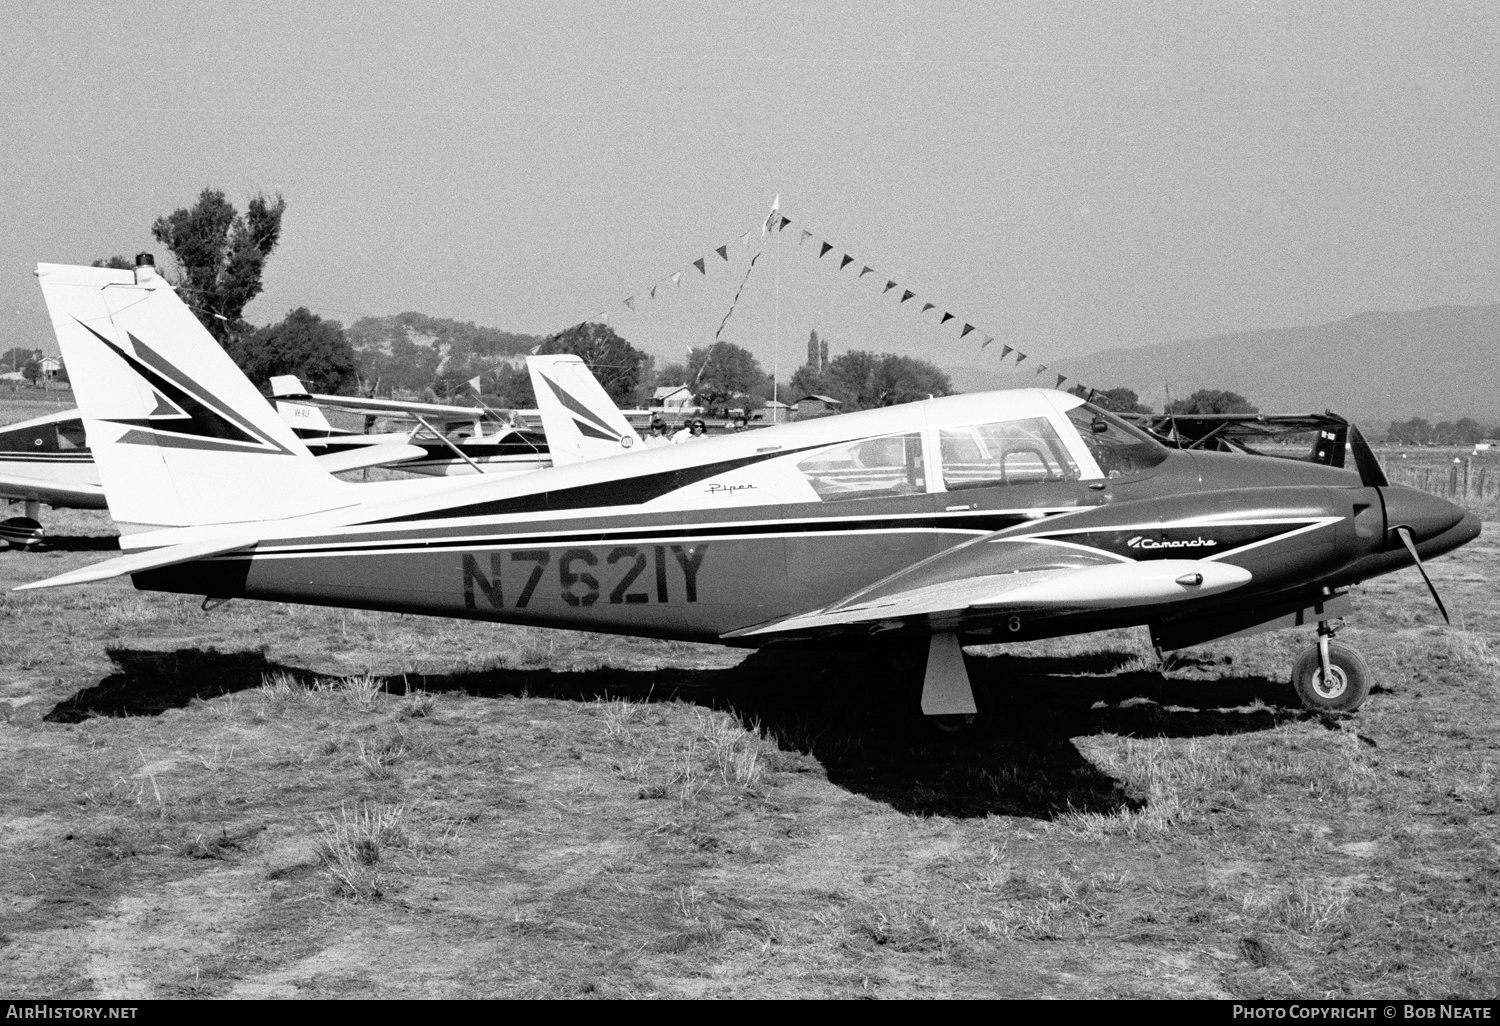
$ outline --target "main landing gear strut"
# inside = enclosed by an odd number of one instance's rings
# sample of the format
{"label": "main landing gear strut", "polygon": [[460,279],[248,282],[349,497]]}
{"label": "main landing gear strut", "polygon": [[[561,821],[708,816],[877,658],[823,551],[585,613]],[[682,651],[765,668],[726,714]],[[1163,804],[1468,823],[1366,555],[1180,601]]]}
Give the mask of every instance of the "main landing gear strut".
{"label": "main landing gear strut", "polygon": [[1365,701],[1370,691],[1368,667],[1360,653],[1351,646],[1334,640],[1335,630],[1327,620],[1320,620],[1317,629],[1317,643],[1300,653],[1293,666],[1292,683],[1304,706],[1312,711],[1322,713],[1355,711]]}
{"label": "main landing gear strut", "polygon": [[961,733],[973,728],[981,715],[964,661],[962,650],[956,635],[951,633],[938,633],[931,636],[928,644],[921,703],[921,709],[931,725],[942,733]]}

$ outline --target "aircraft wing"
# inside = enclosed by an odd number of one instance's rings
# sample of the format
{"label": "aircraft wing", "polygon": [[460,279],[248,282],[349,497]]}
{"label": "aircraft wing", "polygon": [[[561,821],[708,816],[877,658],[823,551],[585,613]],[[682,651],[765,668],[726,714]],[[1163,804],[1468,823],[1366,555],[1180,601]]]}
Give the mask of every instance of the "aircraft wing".
{"label": "aircraft wing", "polygon": [[87,583],[145,571],[250,548],[256,544],[258,535],[238,534],[162,547],[128,554],[78,569],[47,579],[18,586],[16,591],[59,587]]}
{"label": "aircraft wing", "polygon": [[[423,447],[396,441],[386,441],[373,444],[361,444],[339,451],[315,455],[318,465],[330,473],[375,467],[394,465],[426,457],[430,454]],[[315,449],[316,445],[309,445]]]}
{"label": "aircraft wing", "polygon": [[481,407],[422,403],[420,402],[308,393],[298,378],[292,375],[279,375],[271,379],[273,398],[284,401],[291,400],[293,405],[312,403],[324,407],[360,413],[417,416],[435,420],[474,419],[486,417],[488,412]]}
{"label": "aircraft wing", "polygon": [[103,488],[98,484],[48,482],[23,476],[0,473],[0,499],[34,500],[54,506],[84,509],[106,509],[107,505]]}
{"label": "aircraft wing", "polygon": [[1252,575],[1241,567],[1215,561],[1184,559],[1133,560],[1045,539],[987,537],[963,544],[827,606],[727,633],[726,638],[784,635],[827,635],[875,627],[923,626],[929,629],[967,630],[995,624],[1021,612],[1040,614],[1172,603],[1227,591],[1249,582]]}

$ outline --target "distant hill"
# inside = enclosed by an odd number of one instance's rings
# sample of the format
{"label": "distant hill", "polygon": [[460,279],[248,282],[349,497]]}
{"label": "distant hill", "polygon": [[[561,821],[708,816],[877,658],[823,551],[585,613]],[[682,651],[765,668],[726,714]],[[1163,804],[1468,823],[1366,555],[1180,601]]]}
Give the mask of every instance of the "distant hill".
{"label": "distant hill", "polygon": [[356,362],[361,378],[372,383],[379,380],[382,393],[392,388],[420,391],[439,377],[464,380],[507,363],[516,363],[522,355],[542,342],[542,338],[408,311],[386,317],[363,317],[344,330],[356,354]]}
{"label": "distant hill", "polygon": [[[1176,399],[1202,387],[1239,391],[1266,412],[1320,412],[1328,408],[1377,430],[1418,415],[1434,422],[1470,416],[1487,425],[1500,423],[1500,304],[1468,307],[1446,306],[1401,313],[1368,313],[1318,326],[1244,332],[1205,339],[1105,351],[1055,363],[1056,372],[1098,388],[1130,387],[1155,409],[1161,409],[1165,384]],[[955,386],[968,391],[1055,383],[1054,373],[1038,378],[1025,363],[1018,374],[973,366],[949,367]]]}

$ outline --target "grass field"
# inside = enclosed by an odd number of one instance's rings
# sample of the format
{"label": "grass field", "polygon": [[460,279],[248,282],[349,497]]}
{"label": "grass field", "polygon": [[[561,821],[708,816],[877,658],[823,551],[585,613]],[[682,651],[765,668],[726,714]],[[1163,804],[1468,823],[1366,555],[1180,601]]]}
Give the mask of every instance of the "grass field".
{"label": "grass field", "polygon": [[[133,592],[127,583],[6,596],[0,606],[0,852],[0,994],[18,997],[277,996],[1235,996],[1474,996],[1500,994],[1500,641],[1492,586],[1500,551],[1484,539],[1430,566],[1456,621],[1445,629],[1411,570],[1365,586],[1344,637],[1368,654],[1378,687],[1359,715],[1333,723],[1302,714],[1286,681],[1291,654],[1309,640],[1291,631],[1191,650],[1163,675],[1137,631],[971,653],[974,672],[1008,713],[993,736],[961,745],[929,737],[911,723],[914,698],[858,653],[763,653],[289,605],[234,602],[205,613],[189,598]],[[0,553],[4,588],[95,560],[113,543],[103,514],[55,512],[53,551]]]}

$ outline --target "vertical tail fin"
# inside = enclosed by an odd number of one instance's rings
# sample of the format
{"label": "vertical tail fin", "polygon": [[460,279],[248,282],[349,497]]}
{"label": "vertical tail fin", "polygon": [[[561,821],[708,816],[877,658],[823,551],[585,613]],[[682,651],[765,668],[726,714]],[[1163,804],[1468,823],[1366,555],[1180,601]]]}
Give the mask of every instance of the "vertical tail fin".
{"label": "vertical tail fin", "polygon": [[281,519],[348,505],[347,485],[328,475],[153,267],[145,255],[134,272],[41,263],[36,272],[81,410],[88,438],[114,519],[127,527],[195,526]]}
{"label": "vertical tail fin", "polygon": [[527,363],[542,420],[553,465],[559,466],[633,451],[641,446],[641,440],[580,357],[568,354],[527,357]]}

